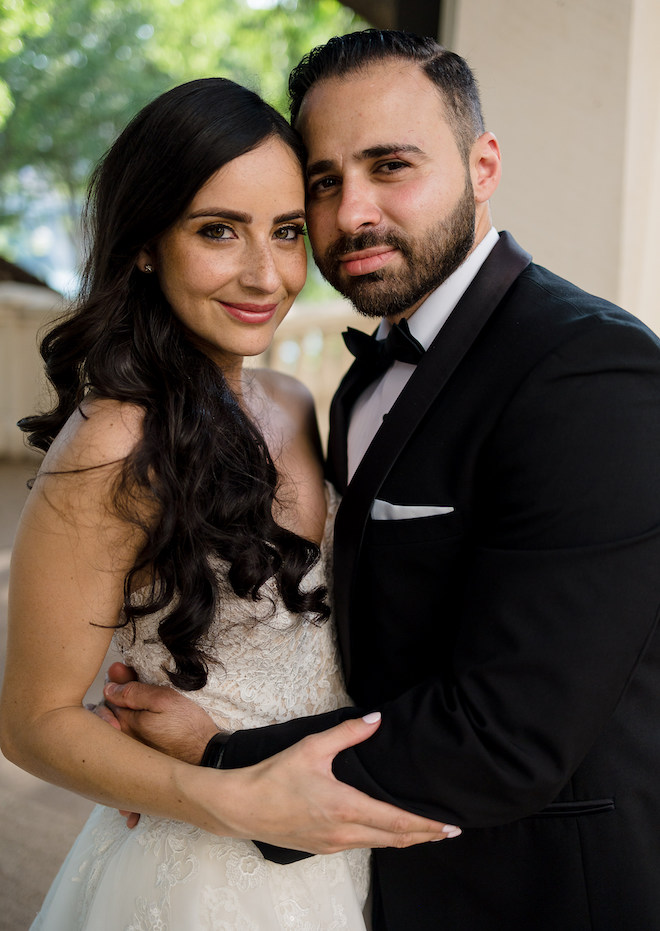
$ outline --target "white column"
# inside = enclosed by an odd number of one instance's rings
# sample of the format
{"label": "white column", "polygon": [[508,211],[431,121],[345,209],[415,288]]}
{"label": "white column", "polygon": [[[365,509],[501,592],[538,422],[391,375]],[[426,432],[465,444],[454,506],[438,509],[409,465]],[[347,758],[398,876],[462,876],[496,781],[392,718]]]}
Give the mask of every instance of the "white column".
{"label": "white column", "polygon": [[657,54],[660,29],[660,4],[655,0],[460,0],[455,9],[453,47],[469,61],[480,83],[487,127],[497,135],[503,152],[503,179],[493,201],[493,220],[498,229],[509,229],[538,262],[586,289],[623,305],[660,332],[660,307],[649,286],[659,246],[657,226],[652,223],[660,208],[658,139],[660,115],[660,65]]}
{"label": "white column", "polygon": [[620,274],[620,301],[624,306],[637,309],[638,315],[660,333],[660,304],[657,269],[660,262],[660,58],[660,5],[657,0],[635,0],[631,32],[626,134],[626,153],[623,182],[623,213]]}

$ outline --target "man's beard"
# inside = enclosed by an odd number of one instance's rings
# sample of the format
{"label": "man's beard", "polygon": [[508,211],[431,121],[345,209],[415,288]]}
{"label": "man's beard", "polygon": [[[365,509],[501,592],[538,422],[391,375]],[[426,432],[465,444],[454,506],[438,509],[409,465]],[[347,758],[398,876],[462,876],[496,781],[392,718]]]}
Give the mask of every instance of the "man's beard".
{"label": "man's beard", "polygon": [[[368,317],[388,317],[400,314],[419,302],[448,278],[464,260],[472,248],[475,232],[475,215],[474,194],[468,177],[461,199],[448,218],[435,225],[423,239],[416,239],[400,232],[388,231],[383,232],[369,231],[353,236],[341,236],[322,255],[314,253],[315,261],[326,280],[353,303],[358,313]],[[396,247],[404,261],[404,267],[398,271],[391,271],[387,266],[368,274],[352,277],[340,276],[339,256],[383,244]]]}

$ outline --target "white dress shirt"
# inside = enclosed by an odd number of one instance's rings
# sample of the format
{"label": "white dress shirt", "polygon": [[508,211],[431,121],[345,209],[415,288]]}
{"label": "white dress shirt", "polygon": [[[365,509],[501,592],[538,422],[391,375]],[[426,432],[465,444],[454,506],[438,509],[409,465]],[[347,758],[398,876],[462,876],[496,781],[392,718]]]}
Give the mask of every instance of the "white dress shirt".
{"label": "white dress shirt", "polygon": [[[348,476],[350,480],[379,428],[386,413],[390,410],[416,368],[413,364],[395,361],[383,375],[367,387],[357,400],[352,410],[348,434]],[[488,233],[467,258],[420,306],[408,320],[411,333],[427,350],[474,278],[499,238],[497,231],[492,226]],[[386,319],[382,319],[376,334],[377,339],[385,339],[392,325]]]}

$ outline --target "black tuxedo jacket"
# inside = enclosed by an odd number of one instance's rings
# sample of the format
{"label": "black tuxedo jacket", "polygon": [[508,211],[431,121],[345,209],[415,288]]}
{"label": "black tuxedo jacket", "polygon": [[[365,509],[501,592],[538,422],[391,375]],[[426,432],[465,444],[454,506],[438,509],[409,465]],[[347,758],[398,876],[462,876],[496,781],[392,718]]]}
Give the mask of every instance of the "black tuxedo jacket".
{"label": "black tuxedo jacket", "polygon": [[[375,851],[376,931],[509,931],[649,931],[660,928],[660,639],[657,628],[660,582],[660,341],[636,319],[538,266],[504,233],[385,419],[350,484],[346,487],[346,421],[355,393],[355,368],[348,371],[333,404],[328,470],[343,494],[335,532],[335,607],[349,691],[362,711],[382,710],[383,723],[373,738],[335,759],[336,776],[377,797],[464,828],[462,837],[413,848]],[[224,766],[245,766],[355,712],[349,710],[235,735],[227,745]],[[375,498],[402,506],[421,505],[453,510],[434,516],[375,521],[370,514]]]}

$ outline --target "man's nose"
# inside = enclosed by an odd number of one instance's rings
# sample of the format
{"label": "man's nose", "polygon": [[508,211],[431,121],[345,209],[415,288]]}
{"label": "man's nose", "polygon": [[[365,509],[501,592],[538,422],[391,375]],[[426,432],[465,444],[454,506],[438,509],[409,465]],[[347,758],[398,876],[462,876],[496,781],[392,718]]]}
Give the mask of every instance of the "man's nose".
{"label": "man's nose", "polygon": [[364,182],[354,181],[350,182],[344,181],[342,189],[341,198],[336,217],[337,227],[345,234],[354,234],[364,227],[377,226],[382,217],[381,211],[377,204],[373,187]]}

